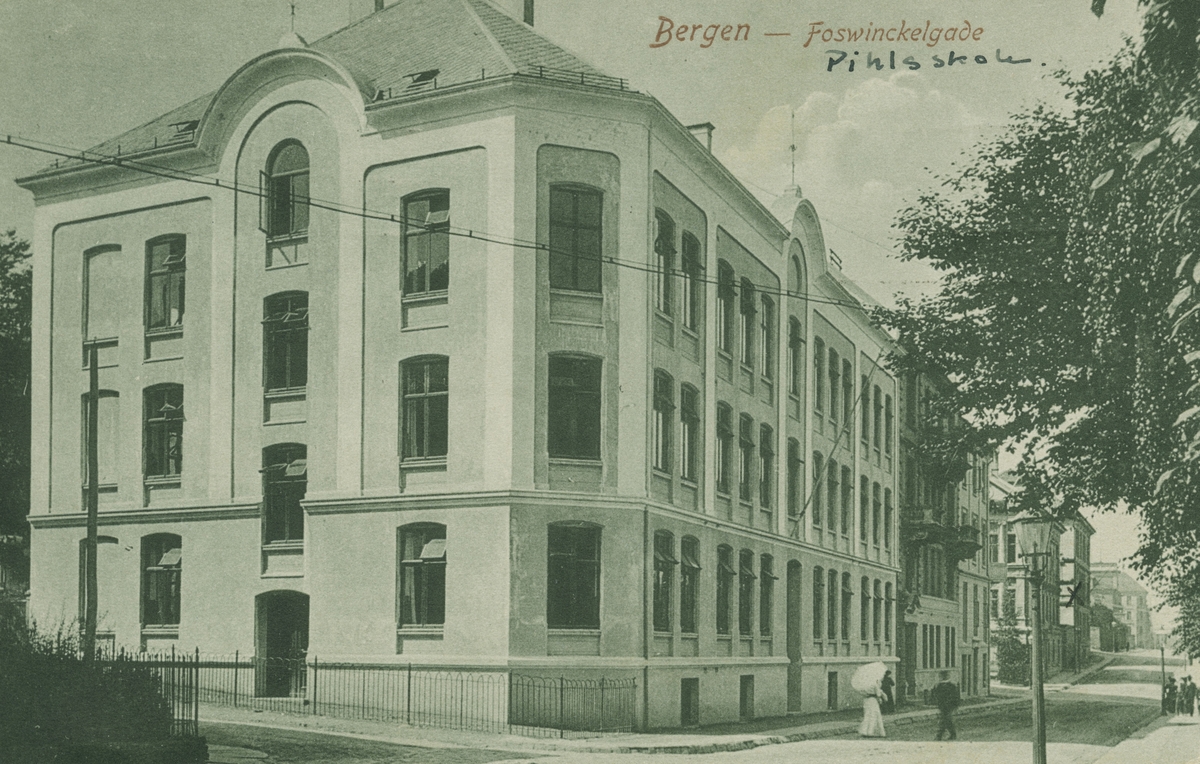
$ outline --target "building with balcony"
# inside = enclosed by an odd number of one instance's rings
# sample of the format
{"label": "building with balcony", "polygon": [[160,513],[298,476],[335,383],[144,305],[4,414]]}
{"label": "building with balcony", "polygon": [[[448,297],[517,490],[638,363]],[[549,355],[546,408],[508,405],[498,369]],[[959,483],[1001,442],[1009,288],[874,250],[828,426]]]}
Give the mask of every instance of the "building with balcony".
{"label": "building with balcony", "polygon": [[1035,586],[1029,577],[1029,561],[1025,558],[1010,518],[1019,513],[1012,498],[1021,490],[1018,476],[1011,472],[993,473],[989,476],[990,488],[989,534],[991,573],[991,629],[1000,629],[1002,621],[1010,619],[1027,645],[1032,633],[1032,597],[1038,597],[1044,648],[1043,654],[1046,670],[1051,673],[1063,667],[1063,641],[1060,628],[1062,612],[1060,605],[1062,562],[1061,544],[1068,527],[1061,521],[1055,521],[1046,555],[1039,563],[1042,573],[1040,586]]}
{"label": "building with balcony", "polygon": [[1110,609],[1114,620],[1123,624],[1128,630],[1128,649],[1155,649],[1148,597],[1148,590],[1122,569],[1117,563],[1095,562],[1091,568],[1091,597],[1093,602],[1103,605]]}
{"label": "building with balcony", "polygon": [[985,528],[988,502],[986,480],[990,470],[990,458],[974,454],[961,454],[948,458],[934,456],[925,446],[956,423],[934,421],[929,405],[939,388],[925,376],[909,375],[901,378],[900,433],[901,482],[901,547],[903,571],[900,618],[903,625],[898,684],[906,697],[927,700],[929,690],[939,681],[941,670],[952,670],[964,695],[988,694],[990,637],[986,610],[989,585]]}
{"label": "building with balcony", "polygon": [[[897,384],[882,364],[891,341],[868,321],[865,296],[829,257],[815,208],[794,188],[773,216],[658,102],[555,45],[532,28],[529,0],[509,8],[487,0],[399,0],[309,45],[294,35],[236,70],[218,90],[19,182],[36,198],[31,609],[40,622],[67,622],[83,611],[84,494],[98,494],[100,631],[114,647],[429,666],[528,676],[635,679],[642,726],[706,723],[858,705],[848,680],[863,662],[896,661],[899,562]],[[925,662],[979,661],[978,577],[953,577],[951,562],[978,555],[977,487],[955,487],[964,517],[934,516],[953,535],[932,544],[924,606],[930,628],[906,627],[912,645],[924,634]],[[305,698],[304,676],[258,689]],[[961,579],[975,616],[951,614]],[[99,390],[90,392],[90,353],[95,352]],[[92,475],[84,456],[90,441],[99,455]]]}

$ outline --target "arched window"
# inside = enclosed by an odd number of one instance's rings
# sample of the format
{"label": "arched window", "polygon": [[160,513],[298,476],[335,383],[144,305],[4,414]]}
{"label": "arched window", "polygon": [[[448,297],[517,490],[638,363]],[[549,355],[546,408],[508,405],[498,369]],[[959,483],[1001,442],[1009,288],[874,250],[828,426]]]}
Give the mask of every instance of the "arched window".
{"label": "arched window", "polygon": [[450,191],[445,189],[435,189],[416,193],[405,198],[402,205],[403,230],[404,282],[403,292],[407,295],[443,291],[448,290],[449,266],[449,245]]}
{"label": "arched window", "polygon": [[820,337],[815,337],[813,354],[814,370],[813,408],[818,415],[824,410],[824,393],[826,382],[824,378],[825,374],[825,343]]}
{"label": "arched window", "polygon": [[827,465],[826,491],[827,499],[827,529],[832,533],[837,531],[839,514],[840,494],[839,465],[834,459],[830,458]]}
{"label": "arched window", "polygon": [[309,156],[303,145],[296,141],[284,141],[273,150],[265,172],[260,175],[260,227],[270,238],[286,238],[307,235],[309,223]]}
{"label": "arched window", "polygon": [[852,438],[854,400],[853,369],[851,362],[847,359],[842,359],[842,401],[843,413],[842,422],[844,427],[849,431],[848,437]]}
{"label": "arched window", "polygon": [[774,433],[772,427],[763,423],[760,427],[759,442],[760,468],[759,473],[759,503],[764,508],[771,508],[773,503],[775,463],[774,440]]}
{"label": "arched window", "polygon": [[759,613],[759,628],[761,636],[771,636],[773,629],[773,591],[774,583],[777,578],[773,573],[773,556],[765,554],[760,556]]}
{"label": "arched window", "polygon": [[718,402],[716,409],[716,427],[717,433],[715,466],[717,471],[716,478],[716,487],[718,492],[729,494],[731,488],[730,483],[732,469],[731,464],[733,449],[734,432],[732,424],[732,409],[726,402]]}
{"label": "arched window", "polygon": [[824,463],[822,454],[814,450],[813,457],[813,474],[812,485],[810,490],[812,511],[812,525],[821,526],[823,519],[823,493]]}
{"label": "arched window", "polygon": [[839,578],[837,570],[829,569],[828,574],[827,601],[827,639],[836,640],[838,636],[838,628],[839,622],[838,613],[839,591]]}
{"label": "arched window", "polygon": [[550,271],[549,276],[551,288],[590,292],[601,292],[602,222],[602,194],[597,190],[572,186],[557,186],[550,187]]}
{"label": "arched window", "polygon": [[600,629],[601,527],[588,524],[556,523],[548,526],[547,627],[553,629]]}
{"label": "arched window", "polygon": [[739,589],[739,633],[744,636],[752,635],[753,623],[754,589],[757,577],[754,571],[754,552],[743,549],[739,554],[739,567],[738,571]]}
{"label": "arched window", "polygon": [[841,589],[842,595],[840,615],[841,637],[843,641],[850,641],[852,610],[852,598],[853,594],[851,582],[851,574],[843,571],[841,581]]}
{"label": "arched window", "polygon": [[434,523],[417,523],[400,527],[397,532],[398,574],[397,628],[444,625],[445,620],[445,595],[447,552],[446,526]]}
{"label": "arched window", "polygon": [[801,322],[796,317],[790,317],[789,322],[788,349],[788,365],[789,393],[794,396],[799,397],[802,389],[803,381],[803,345],[804,341]]}
{"label": "arched window", "polygon": [[884,642],[890,642],[892,638],[893,596],[893,584],[889,582],[885,584],[885,595],[883,608],[884,624]]}
{"label": "arched window", "polygon": [[701,429],[698,400],[699,394],[696,388],[684,383],[680,389],[680,408],[681,440],[680,468],[681,478],[690,481],[696,481],[699,475],[700,445],[699,447]]}
{"label": "arched window", "polygon": [[879,546],[880,542],[880,533],[882,522],[882,502],[881,485],[877,482],[873,484],[872,495],[872,541],[875,546]]}
{"label": "arched window", "polygon": [[830,347],[828,361],[829,387],[829,417],[831,421],[837,421],[841,413],[841,407],[839,398],[841,391],[841,368],[839,355],[835,349]]}
{"label": "arched window", "polygon": [[853,475],[851,469],[844,465],[841,469],[841,531],[844,536],[848,536],[851,532],[853,519],[852,504],[853,480]]}
{"label": "arched window", "polygon": [[883,531],[883,544],[885,549],[890,549],[892,537],[892,525],[894,521],[892,491],[889,487],[884,490],[884,508]]}
{"label": "arched window", "polygon": [[682,255],[681,260],[681,268],[683,276],[683,283],[681,292],[683,321],[686,328],[699,331],[701,317],[701,309],[704,299],[700,245],[696,237],[685,231],[681,238]]}
{"label": "arched window", "polygon": [[674,383],[670,375],[661,370],[656,370],[654,374],[653,397],[652,444],[652,461],[654,470],[670,473],[672,469],[672,448],[671,437],[674,420]]}
{"label": "arched window", "polygon": [[307,384],[309,312],[307,292],[283,292],[264,299],[264,386],[267,392],[303,390]]}
{"label": "arched window", "polygon": [[163,384],[147,388],[144,392],[143,442],[144,446],[144,475],[146,479],[177,477],[182,473],[182,440],[184,419],[183,406],[183,386],[178,384]]}
{"label": "arched window", "polygon": [[776,340],[775,325],[775,302],[768,296],[763,294],[760,315],[760,326],[759,337],[761,345],[760,355],[762,362],[761,375],[768,379],[774,379],[775,351]]}
{"label": "arched window", "polygon": [[173,534],[155,534],[141,538],[142,593],[141,622],[144,627],[178,626],[180,619],[181,596],[180,581],[182,553],[181,537]]}
{"label": "arched window", "polygon": [[[120,399],[118,391],[108,390],[98,390],[96,435],[97,457],[97,481],[101,489],[115,490],[117,485],[119,444],[120,440]],[[90,477],[88,470],[89,417],[90,413],[88,392],[81,395],[82,413],[81,452],[82,468],[81,472],[84,486],[89,485]]]}
{"label": "arched window", "polygon": [[861,440],[864,446],[868,446],[869,442],[871,426],[870,393],[870,383],[867,375],[861,375],[861,396],[859,401]]}
{"label": "arched window", "polygon": [[186,256],[186,236],[179,234],[173,234],[152,239],[146,243],[145,310],[145,328],[148,333],[169,330],[182,325],[184,309]]}
{"label": "arched window", "polygon": [[271,446],[263,450],[263,543],[301,541],[304,537],[304,513],[301,502],[305,495],[307,483],[307,448],[304,444],[285,443]]}
{"label": "arched window", "polygon": [[716,630],[718,634],[727,635],[731,633],[731,608],[732,582],[737,576],[737,572],[733,566],[733,548],[725,544],[717,547],[718,565],[716,585]]}
{"label": "arched window", "polygon": [[739,494],[741,500],[749,502],[753,497],[753,484],[756,473],[754,459],[755,442],[754,444],[753,419],[749,414],[741,414],[739,421],[739,441],[740,453]]}
{"label": "arched window", "polygon": [[697,612],[699,581],[701,568],[699,561],[699,541],[694,537],[686,536],[681,539],[680,570],[680,622],[681,632],[685,634],[694,634],[698,633]]}
{"label": "arched window", "polygon": [[866,543],[868,535],[870,512],[870,502],[869,479],[864,475],[860,477],[859,494],[860,511],[859,516],[859,538],[861,542]]}
{"label": "arched window", "polygon": [[126,291],[127,281],[123,279],[120,267],[121,248],[117,245],[105,245],[89,249],[84,254],[84,338],[88,340],[102,340],[115,338],[119,336],[121,308],[133,296]]}
{"label": "arched window", "polygon": [[870,635],[870,620],[871,606],[870,579],[864,576],[861,580],[860,590],[861,594],[860,609],[860,637],[861,641],[865,642],[869,641]]}
{"label": "arched window", "polygon": [[407,360],[401,364],[402,459],[424,459],[446,457],[448,449],[448,358],[440,355]]}
{"label": "arched window", "polygon": [[[885,431],[884,434],[884,451],[890,460],[893,452],[894,428],[894,410],[893,397],[889,394],[885,395],[884,418]],[[977,474],[982,474],[982,469],[976,469]]]}
{"label": "arched window", "polygon": [[548,453],[551,458],[585,459],[598,460],[601,454],[601,400],[602,360],[597,358],[562,355],[550,355],[549,362],[548,406]]}
{"label": "arched window", "polygon": [[876,642],[880,642],[881,614],[883,602],[882,585],[880,580],[876,579],[873,583],[872,624],[872,639]]}
{"label": "arched window", "polygon": [[873,391],[874,396],[873,405],[873,418],[872,425],[874,450],[877,452],[881,450],[881,428],[883,416],[883,411],[882,392],[880,386],[874,386]]}
{"label": "arched window", "polygon": [[718,349],[732,355],[734,344],[734,302],[736,290],[734,272],[729,263],[723,260],[718,260],[718,282],[717,293],[718,299],[717,324],[717,335]]}
{"label": "arched window", "polygon": [[653,629],[659,632],[669,632],[672,628],[672,594],[674,582],[675,568],[679,563],[675,556],[673,535],[667,531],[658,531],[654,534],[653,555]]}
{"label": "arched window", "polygon": [[825,579],[824,569],[816,565],[813,569],[812,625],[813,629],[813,638],[820,641],[823,637],[824,629]]}
{"label": "arched window", "polygon": [[656,210],[655,214],[657,229],[654,246],[655,254],[655,307],[660,311],[669,315],[673,308],[672,284],[676,249],[675,244],[675,225],[671,217],[661,210]]}
{"label": "arched window", "polygon": [[794,518],[799,517],[801,506],[801,487],[802,473],[801,448],[799,440],[795,438],[789,438],[788,442],[787,463],[787,508],[788,516]]}
{"label": "arched window", "polygon": [[755,357],[756,342],[755,337],[757,328],[755,319],[755,315],[758,311],[756,291],[749,279],[743,278],[740,283],[740,296],[741,340],[742,344],[741,353],[741,363],[748,367],[753,368]]}

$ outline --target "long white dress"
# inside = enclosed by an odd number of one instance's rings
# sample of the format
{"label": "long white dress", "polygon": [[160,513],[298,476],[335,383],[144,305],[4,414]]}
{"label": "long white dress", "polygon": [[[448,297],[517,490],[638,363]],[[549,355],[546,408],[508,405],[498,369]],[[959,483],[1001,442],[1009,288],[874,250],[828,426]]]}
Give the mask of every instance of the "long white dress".
{"label": "long white dress", "polygon": [[867,737],[886,737],[879,698],[883,697],[882,688],[877,684],[874,690],[874,694],[864,697],[863,705],[864,713],[863,720],[859,729],[860,736]]}

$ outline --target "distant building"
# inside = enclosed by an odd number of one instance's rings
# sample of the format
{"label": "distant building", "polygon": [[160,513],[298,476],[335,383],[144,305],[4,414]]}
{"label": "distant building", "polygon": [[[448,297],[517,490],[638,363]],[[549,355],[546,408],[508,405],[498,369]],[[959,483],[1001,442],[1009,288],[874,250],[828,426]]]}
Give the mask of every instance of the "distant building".
{"label": "distant building", "polygon": [[1090,651],[1090,590],[1091,581],[1090,540],[1096,529],[1081,514],[1063,523],[1065,529],[1060,538],[1060,577],[1061,585],[1059,614],[1062,661],[1063,668],[1078,671],[1087,664]]}
{"label": "distant building", "polygon": [[1155,648],[1149,607],[1147,602],[1148,590],[1126,573],[1115,563],[1096,562],[1092,567],[1092,601],[1111,607],[1114,619],[1129,627],[1131,649]]}

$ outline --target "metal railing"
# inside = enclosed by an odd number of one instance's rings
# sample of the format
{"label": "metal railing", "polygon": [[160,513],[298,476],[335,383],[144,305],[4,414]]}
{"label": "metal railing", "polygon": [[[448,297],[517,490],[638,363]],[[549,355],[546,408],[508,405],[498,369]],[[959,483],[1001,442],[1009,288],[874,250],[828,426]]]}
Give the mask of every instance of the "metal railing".
{"label": "metal railing", "polygon": [[200,660],[197,655],[176,654],[161,656],[120,651],[115,653],[100,653],[97,659],[97,665],[119,668],[132,664],[147,668],[158,681],[161,695],[170,707],[172,717],[171,730],[172,735],[198,737],[199,681]]}
{"label": "metal railing", "polygon": [[590,679],[523,675],[500,668],[493,670],[399,664],[375,664],[321,661],[317,658],[262,658],[242,655],[216,656],[141,653],[120,655],[115,660],[133,660],[160,670],[165,694],[178,709],[189,708],[194,727],[199,703],[266,711],[401,723],[410,725],[465,729],[532,736],[571,736],[632,731],[637,723],[636,679],[632,677]]}

